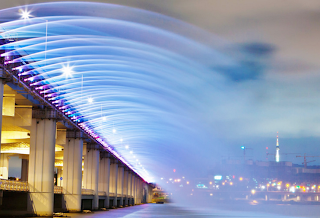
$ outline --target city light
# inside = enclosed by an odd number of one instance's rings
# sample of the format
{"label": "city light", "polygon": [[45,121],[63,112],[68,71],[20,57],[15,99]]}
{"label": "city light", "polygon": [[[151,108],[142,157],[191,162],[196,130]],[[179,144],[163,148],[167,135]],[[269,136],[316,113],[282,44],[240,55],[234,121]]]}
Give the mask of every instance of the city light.
{"label": "city light", "polygon": [[251,191],[252,194],[255,194],[256,192],[253,188]]}
{"label": "city light", "polygon": [[238,179],[241,181],[244,179],[241,177]]}
{"label": "city light", "polygon": [[220,175],[215,175],[214,178],[214,180],[222,180],[222,176]]}
{"label": "city light", "polygon": [[129,145],[126,145],[125,148],[128,149],[129,149]]}

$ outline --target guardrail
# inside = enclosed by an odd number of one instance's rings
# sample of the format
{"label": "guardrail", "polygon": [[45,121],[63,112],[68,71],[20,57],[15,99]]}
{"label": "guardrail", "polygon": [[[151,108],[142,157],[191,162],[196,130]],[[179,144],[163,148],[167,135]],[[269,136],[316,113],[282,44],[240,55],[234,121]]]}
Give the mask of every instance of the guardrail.
{"label": "guardrail", "polygon": [[54,194],[62,194],[63,192],[63,187],[59,186],[54,186]]}
{"label": "guardrail", "polygon": [[81,194],[84,195],[94,195],[94,190],[88,189],[82,189]]}
{"label": "guardrail", "polygon": [[6,180],[0,179],[0,188],[1,190],[18,191],[29,191],[28,182],[17,181],[11,180]]}
{"label": "guardrail", "polygon": [[98,194],[100,196],[106,196],[106,192],[102,191],[99,191]]}
{"label": "guardrail", "polygon": [[114,197],[115,195],[115,193],[111,193],[110,191],[109,195],[110,197]]}

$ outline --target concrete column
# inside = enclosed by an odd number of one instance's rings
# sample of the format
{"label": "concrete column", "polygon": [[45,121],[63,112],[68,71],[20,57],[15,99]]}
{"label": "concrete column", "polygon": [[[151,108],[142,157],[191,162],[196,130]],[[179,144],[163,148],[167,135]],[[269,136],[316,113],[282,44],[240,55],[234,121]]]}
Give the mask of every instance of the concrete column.
{"label": "concrete column", "polygon": [[132,174],[130,170],[128,173],[128,205],[132,205],[131,199],[132,197],[131,198],[132,194]]}
{"label": "concrete column", "polygon": [[21,166],[21,181],[28,181],[28,170],[29,160],[25,159],[22,159]]}
{"label": "concrete column", "polygon": [[117,194],[118,194],[121,196],[117,199],[121,201],[120,202],[119,206],[123,206],[123,195],[124,179],[124,168],[123,166],[119,166],[118,169],[118,173]]}
{"label": "concrete column", "polygon": [[139,185],[140,185],[138,177],[136,177],[136,204],[140,204],[139,199],[139,189],[140,191]]}
{"label": "concrete column", "polygon": [[123,206],[128,206],[128,169],[125,169],[124,172],[123,191],[124,198],[123,202]]}
{"label": "concrete column", "polygon": [[8,154],[4,153],[3,152],[0,156],[0,179],[6,179],[7,181],[8,177],[9,163],[9,159],[10,159]]}
{"label": "concrete column", "polygon": [[102,153],[101,156],[99,170],[99,183],[98,187],[99,191],[102,191],[106,193],[104,204],[104,208],[109,208],[109,199],[110,193],[109,195],[110,177],[110,158],[107,156],[110,156],[106,153]]}
{"label": "concrete column", "polygon": [[[76,139],[72,138],[68,138],[64,147],[63,166],[62,179],[63,191],[65,203],[64,208],[71,212],[76,212],[81,211],[81,200],[82,194],[81,196],[82,184],[82,164],[83,144],[83,140],[78,138]],[[61,170],[58,169],[58,181],[60,181],[59,170],[61,175]]]}
{"label": "concrete column", "polygon": [[[57,186],[63,187],[63,172],[62,168],[57,168]],[[62,177],[62,181],[61,179]]]}
{"label": "concrete column", "polygon": [[118,177],[118,164],[116,163],[112,163],[110,167],[110,190],[109,188],[110,193],[113,193],[114,197],[113,205],[111,205],[109,206],[117,207],[117,185],[118,181],[117,183]]}
{"label": "concrete column", "polygon": [[[4,78],[4,73],[2,68],[0,68],[0,154],[1,152],[1,140],[2,124],[2,116],[3,102],[4,88],[4,84],[5,82],[3,78]],[[0,157],[0,163],[1,161],[1,155]],[[1,171],[0,173],[1,175]]]}
{"label": "concrete column", "polygon": [[138,203],[141,204],[142,202],[142,183],[140,178],[138,178]]}
{"label": "concrete column", "polygon": [[28,211],[33,212],[38,215],[43,216],[52,216],[53,212],[54,200],[54,171],[55,149],[56,121],[52,119],[32,119],[30,143],[29,168],[28,182],[29,184],[29,194]]}
{"label": "concrete column", "polygon": [[134,201],[134,205],[138,204],[137,203],[137,178],[138,177],[134,176],[134,182],[133,191]]}
{"label": "concrete column", "polygon": [[94,198],[92,204],[92,208],[93,210],[97,210],[99,205],[98,184],[99,172],[99,167],[100,153],[98,145],[87,145],[87,152],[84,158],[84,166],[83,185],[84,189],[89,189],[93,190],[94,194]]}
{"label": "concrete column", "polygon": [[145,203],[152,203],[152,194],[153,190],[152,192],[152,186],[148,184],[146,186],[148,191],[147,194],[147,202]]}

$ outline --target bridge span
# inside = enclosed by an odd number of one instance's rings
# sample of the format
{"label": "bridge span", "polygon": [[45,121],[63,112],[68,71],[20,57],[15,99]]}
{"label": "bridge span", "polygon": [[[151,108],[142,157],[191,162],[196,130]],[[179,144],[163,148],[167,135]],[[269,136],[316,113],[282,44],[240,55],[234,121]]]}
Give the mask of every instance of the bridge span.
{"label": "bridge span", "polygon": [[[64,114],[34,90],[30,89],[27,84],[20,80],[14,72],[10,70],[13,66],[5,65],[2,58],[0,68],[0,107],[2,127],[1,134],[0,183],[1,197],[6,190],[23,192],[27,192],[27,212],[43,216],[52,215],[54,211],[55,199],[54,195],[60,194],[62,196],[61,207],[63,211],[77,212],[83,209],[115,208],[151,202],[152,196],[152,184],[147,183],[144,179],[119,157],[100,144],[96,137],[80,128],[77,123]],[[13,156],[18,156],[22,159],[21,181],[17,182],[8,180],[9,159]],[[1,202],[10,200],[3,198]]]}

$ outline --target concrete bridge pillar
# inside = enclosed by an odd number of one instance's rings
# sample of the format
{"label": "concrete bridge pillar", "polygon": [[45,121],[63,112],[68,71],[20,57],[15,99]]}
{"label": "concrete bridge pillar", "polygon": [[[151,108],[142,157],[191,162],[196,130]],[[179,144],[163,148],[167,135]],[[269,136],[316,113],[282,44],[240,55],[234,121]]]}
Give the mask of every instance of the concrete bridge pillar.
{"label": "concrete bridge pillar", "polygon": [[136,177],[134,173],[132,176],[132,191],[133,201],[133,205],[137,204],[136,203]]}
{"label": "concrete bridge pillar", "polygon": [[109,208],[109,197],[110,175],[110,160],[109,156],[111,156],[106,152],[102,152],[101,155],[99,170],[99,191],[102,191],[106,193],[106,195],[104,203],[104,208]]}
{"label": "concrete bridge pillar", "polygon": [[[4,72],[4,71],[1,67],[0,69],[0,154],[1,152],[1,140],[2,124],[2,115],[3,103],[4,87],[5,82],[4,77],[5,77]],[[2,157],[0,155],[0,162],[2,161]],[[0,172],[0,176],[1,174],[3,172]]]}
{"label": "concrete bridge pillar", "polygon": [[86,149],[86,154],[84,158],[84,165],[83,184],[83,188],[85,189],[89,189],[93,190],[94,194],[94,198],[92,202],[92,208],[93,210],[97,210],[99,206],[98,184],[99,174],[99,165],[100,155],[99,146],[95,144],[87,144]]}
{"label": "concrete bridge pillar", "polygon": [[63,187],[63,170],[60,166],[58,169],[57,167],[57,186]]}
{"label": "concrete bridge pillar", "polygon": [[117,195],[118,173],[118,165],[117,161],[114,161],[110,166],[110,185],[109,189],[110,193],[113,193],[114,195],[113,205],[109,205],[112,207],[117,207]]}
{"label": "concrete bridge pillar", "polygon": [[132,205],[131,199],[132,199],[131,195],[132,197],[132,174],[129,170],[128,175],[128,181],[127,179],[128,183],[127,181],[128,185],[127,183],[128,194],[128,198],[127,202],[128,206],[131,205]]}
{"label": "concrete bridge pillar", "polygon": [[26,159],[23,158],[21,162],[21,181],[28,181],[28,171],[29,161],[30,160]]}
{"label": "concrete bridge pillar", "polygon": [[127,167],[124,171],[123,191],[124,198],[123,202],[123,206],[128,206],[128,171]]}
{"label": "concrete bridge pillar", "polygon": [[[63,166],[62,179],[63,191],[65,203],[64,208],[71,212],[77,212],[81,211],[81,196],[82,198],[81,192],[82,186],[81,188],[82,182],[82,164],[83,144],[83,140],[78,138],[68,138],[64,147]],[[59,173],[60,175],[61,168],[58,172],[58,181],[60,180]]]}
{"label": "concrete bridge pillar", "polygon": [[[54,171],[55,149],[56,124],[56,120],[47,118],[41,119],[32,118],[32,123],[30,137],[29,173],[28,177],[29,189],[29,194],[28,211],[36,214],[42,216],[52,216],[53,212],[54,198]],[[45,113],[43,117],[47,117]]]}
{"label": "concrete bridge pillar", "polygon": [[147,197],[147,203],[152,203],[153,191],[153,189],[151,185],[147,185],[148,194]]}
{"label": "concrete bridge pillar", "polygon": [[140,194],[141,189],[141,185],[140,178],[137,177],[136,180],[137,183],[136,188],[136,198],[137,204],[141,204],[141,192]]}
{"label": "concrete bridge pillar", "polygon": [[[8,177],[9,161],[10,158],[8,154],[4,153],[3,152],[0,156],[0,179],[6,179],[7,181]],[[1,150],[1,145],[0,148]]]}
{"label": "concrete bridge pillar", "polygon": [[118,172],[117,189],[117,193],[121,196],[117,199],[120,200],[119,206],[123,206],[123,195],[124,179],[124,168],[121,164],[118,168]]}

